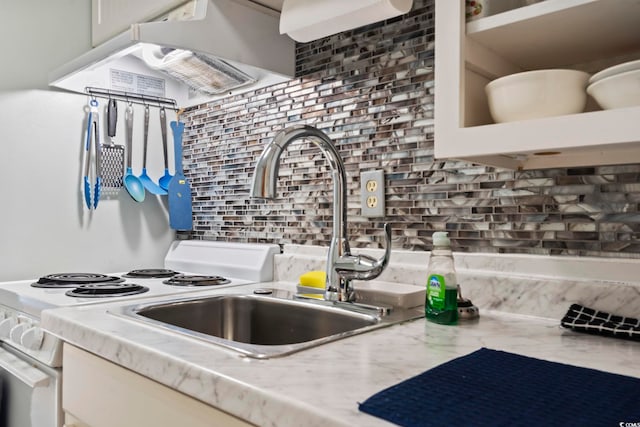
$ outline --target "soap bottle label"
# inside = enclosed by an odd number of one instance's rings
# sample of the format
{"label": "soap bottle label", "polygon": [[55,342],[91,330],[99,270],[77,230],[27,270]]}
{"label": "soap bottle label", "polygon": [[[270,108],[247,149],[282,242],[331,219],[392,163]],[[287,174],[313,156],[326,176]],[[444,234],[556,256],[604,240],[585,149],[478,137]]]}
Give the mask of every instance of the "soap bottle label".
{"label": "soap bottle label", "polygon": [[428,290],[427,295],[429,299],[429,304],[434,308],[440,310],[444,310],[446,306],[445,302],[446,288],[445,278],[441,275],[435,274],[431,274],[428,279]]}

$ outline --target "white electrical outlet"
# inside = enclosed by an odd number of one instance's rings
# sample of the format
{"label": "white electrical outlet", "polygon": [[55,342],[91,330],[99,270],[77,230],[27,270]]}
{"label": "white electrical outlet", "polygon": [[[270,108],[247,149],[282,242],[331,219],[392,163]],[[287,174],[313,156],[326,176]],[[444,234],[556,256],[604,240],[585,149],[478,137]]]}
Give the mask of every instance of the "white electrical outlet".
{"label": "white electrical outlet", "polygon": [[361,206],[362,216],[371,218],[374,217],[385,217],[385,201],[384,178],[384,170],[374,170],[372,171],[361,172],[360,178],[361,182]]}

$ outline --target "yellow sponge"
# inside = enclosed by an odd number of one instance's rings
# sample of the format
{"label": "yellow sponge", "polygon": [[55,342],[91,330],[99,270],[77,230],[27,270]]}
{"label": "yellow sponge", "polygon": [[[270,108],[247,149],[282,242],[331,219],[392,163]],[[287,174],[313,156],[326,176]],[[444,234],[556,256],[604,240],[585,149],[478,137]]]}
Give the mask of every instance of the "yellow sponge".
{"label": "yellow sponge", "polygon": [[299,286],[318,288],[324,288],[326,284],[326,271],[310,271],[303,274],[299,277]]}

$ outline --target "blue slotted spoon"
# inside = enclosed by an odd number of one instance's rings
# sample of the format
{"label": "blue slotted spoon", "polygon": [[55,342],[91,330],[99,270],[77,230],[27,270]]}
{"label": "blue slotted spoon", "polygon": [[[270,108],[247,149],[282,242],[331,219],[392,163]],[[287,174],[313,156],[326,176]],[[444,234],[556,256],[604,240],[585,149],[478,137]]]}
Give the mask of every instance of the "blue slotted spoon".
{"label": "blue slotted spoon", "polygon": [[166,195],[167,191],[151,180],[147,173],[146,167],[147,155],[148,138],[149,118],[149,106],[145,104],[144,115],[144,128],[143,163],[142,172],[139,179],[146,190],[153,194],[158,195]]}

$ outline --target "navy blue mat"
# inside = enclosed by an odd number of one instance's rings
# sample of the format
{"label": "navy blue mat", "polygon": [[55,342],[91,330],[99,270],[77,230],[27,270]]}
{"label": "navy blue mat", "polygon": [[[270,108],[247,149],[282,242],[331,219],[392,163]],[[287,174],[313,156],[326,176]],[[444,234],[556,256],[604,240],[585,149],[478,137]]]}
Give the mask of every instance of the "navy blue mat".
{"label": "navy blue mat", "polygon": [[640,423],[640,379],[531,358],[506,352],[483,348],[475,352],[443,364],[374,395],[358,406],[361,411],[402,426],[560,426],[601,427]]}

